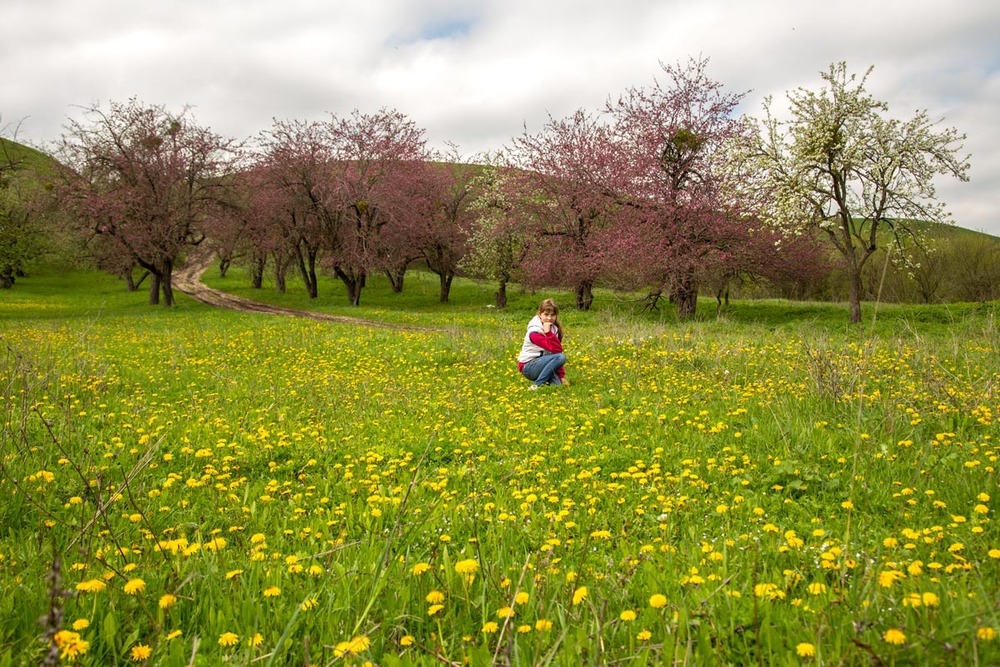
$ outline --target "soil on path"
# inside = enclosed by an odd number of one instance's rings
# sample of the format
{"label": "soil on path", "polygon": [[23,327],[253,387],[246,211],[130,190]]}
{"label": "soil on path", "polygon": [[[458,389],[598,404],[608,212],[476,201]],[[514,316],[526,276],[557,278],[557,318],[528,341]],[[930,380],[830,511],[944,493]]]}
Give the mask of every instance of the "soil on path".
{"label": "soil on path", "polygon": [[200,281],[201,274],[214,263],[214,255],[209,252],[199,252],[188,255],[184,265],[175,270],[172,277],[172,286],[195,300],[213,306],[243,312],[295,317],[327,322],[334,322],[365,326],[420,331],[443,331],[435,328],[389,323],[291,308],[256,301],[224,292],[208,287]]}

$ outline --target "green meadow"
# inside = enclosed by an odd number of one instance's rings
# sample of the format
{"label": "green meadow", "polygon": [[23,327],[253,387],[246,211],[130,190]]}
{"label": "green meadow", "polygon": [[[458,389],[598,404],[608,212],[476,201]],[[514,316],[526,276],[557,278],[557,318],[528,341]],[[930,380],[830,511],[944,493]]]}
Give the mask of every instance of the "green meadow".
{"label": "green meadow", "polygon": [[[578,665],[582,664],[793,665],[1000,665],[1000,533],[997,528],[1000,397],[1000,331],[995,304],[933,306],[865,305],[864,323],[850,327],[845,305],[737,300],[721,314],[705,299],[694,321],[677,322],[668,304],[651,313],[621,295],[599,293],[592,312],[575,312],[570,294],[511,291],[508,310],[491,309],[493,285],[456,280],[450,304],[438,304],[437,276],[411,271],[401,295],[373,278],[355,309],[331,279],[312,301],[292,282],[286,294],[249,288],[237,269],[221,279],[211,269],[203,279],[213,287],[274,303],[407,326],[371,327],[217,310],[180,295],[175,309],[151,307],[112,277],[94,273],[38,271],[0,295],[0,665]],[[514,365],[526,324],[544,295],[562,303],[570,386],[530,392]]]}

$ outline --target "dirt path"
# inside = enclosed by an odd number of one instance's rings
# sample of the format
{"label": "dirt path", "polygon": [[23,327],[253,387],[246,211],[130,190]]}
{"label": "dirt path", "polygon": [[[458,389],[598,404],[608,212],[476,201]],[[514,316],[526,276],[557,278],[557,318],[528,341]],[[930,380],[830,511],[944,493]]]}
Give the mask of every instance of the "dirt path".
{"label": "dirt path", "polygon": [[197,252],[188,256],[184,265],[174,271],[172,283],[174,288],[203,303],[217,307],[244,312],[295,317],[327,322],[334,322],[365,326],[407,330],[440,332],[444,329],[389,323],[303,310],[268,304],[223,292],[204,285],[200,280],[201,274],[214,263],[214,255],[209,252]]}

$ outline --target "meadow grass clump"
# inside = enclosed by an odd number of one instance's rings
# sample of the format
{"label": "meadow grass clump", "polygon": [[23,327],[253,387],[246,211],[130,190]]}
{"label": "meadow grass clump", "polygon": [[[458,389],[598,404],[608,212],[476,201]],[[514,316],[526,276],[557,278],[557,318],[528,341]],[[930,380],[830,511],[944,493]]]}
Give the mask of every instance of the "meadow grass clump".
{"label": "meadow grass clump", "polygon": [[437,305],[436,282],[423,298],[416,278],[405,310],[395,310],[393,294],[373,281],[364,308],[342,312],[427,328],[374,328],[218,311],[183,298],[173,310],[139,306],[113,279],[27,278],[0,305],[0,410],[3,419],[0,494],[0,665],[39,664],[51,650],[74,664],[414,664],[759,663],[995,664],[1000,658],[997,600],[1000,542],[996,524],[1000,360],[992,314],[971,309],[954,325],[948,316],[907,319],[903,306],[853,329],[825,314],[806,321],[786,318],[778,304],[739,304],[724,318],[677,323],[665,313],[639,314],[608,297],[590,314],[565,310],[570,387],[529,392],[513,361],[538,295],[514,293],[508,313],[489,309],[489,288],[461,282],[454,304]]}

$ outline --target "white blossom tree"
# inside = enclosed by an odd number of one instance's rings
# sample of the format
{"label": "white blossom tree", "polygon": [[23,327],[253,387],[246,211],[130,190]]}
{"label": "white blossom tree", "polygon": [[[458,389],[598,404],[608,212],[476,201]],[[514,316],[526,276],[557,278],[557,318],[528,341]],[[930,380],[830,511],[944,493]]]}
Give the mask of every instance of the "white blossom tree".
{"label": "white blossom tree", "polygon": [[861,77],[849,73],[843,61],[822,72],[823,85],[819,93],[802,88],[788,92],[790,118],[782,121],[772,113],[770,97],[764,102],[764,120],[755,121],[758,138],[748,157],[762,177],[755,182],[767,190],[773,204],[767,217],[776,225],[821,231],[844,258],[848,271],[850,322],[861,321],[861,272],[880,244],[916,235],[913,221],[940,223],[950,220],[944,205],[936,199],[934,178],[943,175],[968,181],[969,156],[960,154],[965,136],[953,128],[940,129],[925,110],[918,110],[908,121],[890,117],[887,104],[872,97],[864,88],[872,67]]}

